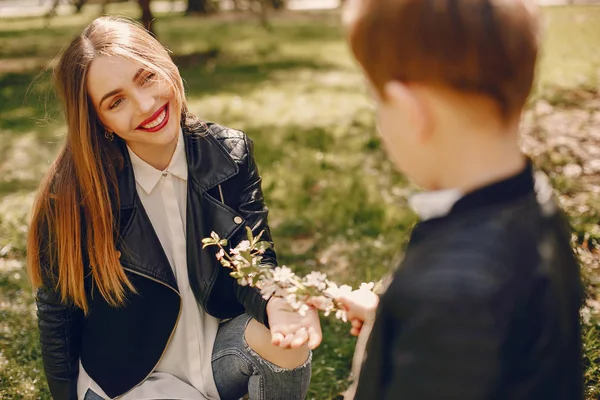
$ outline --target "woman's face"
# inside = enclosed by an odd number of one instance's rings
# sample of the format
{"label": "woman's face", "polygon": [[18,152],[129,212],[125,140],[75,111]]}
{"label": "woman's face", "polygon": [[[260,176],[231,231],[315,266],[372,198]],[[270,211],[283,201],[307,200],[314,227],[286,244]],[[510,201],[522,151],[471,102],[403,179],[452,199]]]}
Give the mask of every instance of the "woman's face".
{"label": "woman's face", "polygon": [[100,119],[106,130],[114,133],[126,141],[131,148],[155,148],[159,146],[168,146],[177,140],[180,127],[181,110],[177,103],[174,88],[167,82],[159,79],[155,74],[136,63],[118,56],[99,56],[93,60],[88,72],[87,87],[89,95]]}

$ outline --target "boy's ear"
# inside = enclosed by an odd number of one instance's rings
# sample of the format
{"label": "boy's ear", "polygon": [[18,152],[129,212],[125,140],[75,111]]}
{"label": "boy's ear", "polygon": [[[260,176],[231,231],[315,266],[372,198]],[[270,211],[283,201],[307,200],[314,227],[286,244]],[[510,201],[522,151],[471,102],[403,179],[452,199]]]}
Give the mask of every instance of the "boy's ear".
{"label": "boy's ear", "polygon": [[389,81],[383,87],[384,97],[387,102],[395,106],[408,120],[415,132],[419,141],[426,140],[432,130],[432,119],[423,98],[419,94],[417,90],[411,86],[398,81]]}

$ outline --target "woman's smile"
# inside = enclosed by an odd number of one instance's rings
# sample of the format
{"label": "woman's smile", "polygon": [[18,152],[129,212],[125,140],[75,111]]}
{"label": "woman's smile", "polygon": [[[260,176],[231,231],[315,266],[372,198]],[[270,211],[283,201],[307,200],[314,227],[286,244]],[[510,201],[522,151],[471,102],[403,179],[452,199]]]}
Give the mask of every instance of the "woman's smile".
{"label": "woman's smile", "polygon": [[147,119],[142,122],[136,129],[141,130],[147,132],[156,132],[166,126],[169,120],[169,103],[167,103],[153,114]]}

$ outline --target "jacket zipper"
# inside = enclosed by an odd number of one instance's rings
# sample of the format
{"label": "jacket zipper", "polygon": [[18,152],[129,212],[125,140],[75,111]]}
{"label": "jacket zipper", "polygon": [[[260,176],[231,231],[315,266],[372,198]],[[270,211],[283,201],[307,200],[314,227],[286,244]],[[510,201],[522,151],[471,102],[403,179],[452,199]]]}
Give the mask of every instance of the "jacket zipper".
{"label": "jacket zipper", "polygon": [[151,370],[144,379],[125,393],[121,395],[114,398],[115,399],[121,398],[126,395],[140,385],[145,382],[148,378],[155,370],[160,363],[171,341],[177,327],[181,314],[182,309],[182,305],[181,294],[174,288],[158,280],[147,275],[133,270],[129,268],[123,267],[123,269],[130,272],[141,276],[147,278],[160,284],[174,291],[178,296],[180,300],[179,312],[175,324],[167,342],[163,350],[159,359]]}

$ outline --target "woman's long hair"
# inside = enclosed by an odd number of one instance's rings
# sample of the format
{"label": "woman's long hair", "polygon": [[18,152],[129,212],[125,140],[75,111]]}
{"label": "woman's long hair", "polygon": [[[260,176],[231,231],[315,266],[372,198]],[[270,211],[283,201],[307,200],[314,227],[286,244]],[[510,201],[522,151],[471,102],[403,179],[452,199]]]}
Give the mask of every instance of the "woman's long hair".
{"label": "woman's long hair", "polygon": [[117,144],[104,138],[104,130],[87,92],[87,75],[94,58],[101,56],[119,56],[136,63],[157,74],[158,79],[173,87],[177,104],[182,110],[182,120],[189,118],[185,104],[185,97],[182,80],[166,49],[141,26],[129,20],[111,17],[102,17],[93,21],[80,36],[73,40],[60,57],[53,74],[55,88],[63,104],[67,127],[66,142],[41,184],[33,207],[27,245],[28,251],[28,272],[34,288],[45,287],[58,291],[64,304],[72,304],[88,312],[88,304],[84,284],[84,263],[89,265],[94,285],[111,306],[123,305],[127,290],[135,291],[121,266],[115,244],[118,232],[117,224],[119,205],[117,174],[122,167],[122,157]]}

